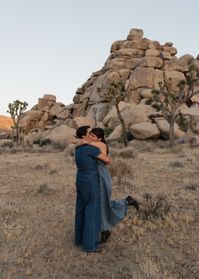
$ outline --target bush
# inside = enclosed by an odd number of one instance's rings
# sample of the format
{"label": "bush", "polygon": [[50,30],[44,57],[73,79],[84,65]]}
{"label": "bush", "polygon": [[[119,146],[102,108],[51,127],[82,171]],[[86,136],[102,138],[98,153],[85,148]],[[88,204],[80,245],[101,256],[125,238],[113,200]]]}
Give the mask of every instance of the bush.
{"label": "bush", "polygon": [[185,186],[185,189],[188,190],[193,191],[197,191],[199,189],[199,185],[198,184],[193,182],[194,183],[190,183]]}
{"label": "bush", "polygon": [[43,147],[43,146],[51,144],[51,140],[49,139],[44,139],[40,141],[40,146]]}
{"label": "bush", "polygon": [[178,125],[182,131],[187,132],[189,127],[190,127],[190,118],[185,116],[181,113],[179,113],[177,117],[176,121]]}
{"label": "bush", "polygon": [[184,167],[183,163],[179,161],[176,161],[169,163],[169,167],[177,168],[181,168]]}
{"label": "bush", "polygon": [[140,215],[142,219],[146,220],[150,220],[154,218],[158,218],[158,217],[162,218],[171,211],[171,206],[164,195],[160,195],[160,194],[154,197],[150,194],[149,193],[145,193],[143,197],[144,197],[144,199],[142,203],[142,207],[140,211]]}
{"label": "bush", "polygon": [[136,158],[138,153],[137,150],[136,150],[131,147],[126,147],[128,148],[123,148],[119,153],[118,155],[124,159]]}

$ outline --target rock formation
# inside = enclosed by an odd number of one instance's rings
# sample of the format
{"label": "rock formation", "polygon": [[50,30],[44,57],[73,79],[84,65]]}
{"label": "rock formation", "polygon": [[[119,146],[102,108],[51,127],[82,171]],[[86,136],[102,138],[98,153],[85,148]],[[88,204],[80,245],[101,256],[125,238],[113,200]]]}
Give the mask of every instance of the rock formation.
{"label": "rock formation", "polygon": [[4,116],[0,115],[0,139],[6,139],[10,138],[12,130],[11,128],[13,124],[13,122],[11,118],[9,117]]}
{"label": "rock formation", "polygon": [[[45,95],[38,100],[38,104],[25,114],[20,124],[20,130],[26,144],[30,144],[47,138],[55,127],[64,125],[71,129],[69,134],[72,135],[77,127],[83,124],[88,124],[92,126],[108,127],[112,132],[108,139],[113,140],[120,138],[122,131],[114,107],[106,101],[105,96],[107,89],[112,82],[122,80],[125,86],[127,96],[125,102],[120,102],[120,109],[126,125],[129,131],[134,138],[143,139],[150,139],[162,137],[168,138],[168,126],[162,118],[157,118],[152,120],[151,116],[157,113],[152,107],[146,104],[147,99],[151,97],[151,90],[158,87],[158,83],[162,82],[166,84],[172,79],[172,88],[176,92],[178,82],[185,79],[185,75],[190,65],[196,65],[199,69],[199,56],[195,60],[192,55],[186,54],[179,58],[176,56],[177,50],[170,41],[162,45],[157,41],[148,39],[143,37],[143,30],[137,29],[131,29],[126,40],[119,40],[114,42],[111,47],[110,54],[105,62],[103,68],[93,73],[89,78],[76,92],[73,99],[73,104],[66,106],[64,104],[56,102],[56,97],[52,95]],[[193,96],[191,107],[184,106],[182,110],[186,111],[186,115],[192,114],[199,115],[199,97]],[[182,133],[176,123],[176,137],[182,137]],[[199,88],[199,84],[197,84],[197,89]],[[29,136],[34,134],[34,137]]]}

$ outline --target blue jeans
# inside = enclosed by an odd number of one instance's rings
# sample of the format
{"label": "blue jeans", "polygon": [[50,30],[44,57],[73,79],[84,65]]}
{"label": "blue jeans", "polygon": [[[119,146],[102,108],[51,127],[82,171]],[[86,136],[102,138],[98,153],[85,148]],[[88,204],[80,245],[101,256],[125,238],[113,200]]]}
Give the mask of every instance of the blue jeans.
{"label": "blue jeans", "polygon": [[75,227],[75,245],[81,245],[84,251],[89,252],[95,251],[98,247],[100,228],[100,198],[100,194],[99,177],[97,171],[78,171],[76,181],[76,187],[77,193],[76,204]]}

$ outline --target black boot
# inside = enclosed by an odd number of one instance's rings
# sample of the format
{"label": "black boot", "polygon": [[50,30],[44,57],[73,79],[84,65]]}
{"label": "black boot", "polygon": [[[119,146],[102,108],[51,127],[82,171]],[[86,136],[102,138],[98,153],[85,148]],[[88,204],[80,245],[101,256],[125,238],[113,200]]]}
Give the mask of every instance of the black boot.
{"label": "black boot", "polygon": [[134,206],[135,207],[138,212],[139,210],[139,205],[138,201],[134,199],[130,196],[129,195],[126,199],[128,203],[128,206]]}
{"label": "black boot", "polygon": [[105,230],[107,231],[102,231],[101,234],[101,243],[102,243],[106,242],[109,237],[110,237],[111,233],[109,230]]}

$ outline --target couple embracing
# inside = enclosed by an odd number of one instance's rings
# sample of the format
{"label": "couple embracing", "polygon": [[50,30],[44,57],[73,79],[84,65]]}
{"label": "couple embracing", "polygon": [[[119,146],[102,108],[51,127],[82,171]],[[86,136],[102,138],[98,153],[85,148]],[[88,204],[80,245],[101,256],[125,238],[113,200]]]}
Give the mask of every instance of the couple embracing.
{"label": "couple embracing", "polygon": [[101,252],[99,244],[106,241],[111,234],[109,230],[114,226],[123,220],[127,213],[128,206],[134,206],[139,211],[139,203],[129,195],[126,199],[116,200],[111,200],[111,178],[106,164],[110,164],[111,160],[108,156],[108,147],[105,140],[103,128],[94,128],[90,131],[90,126],[82,126],[77,129],[76,134],[77,138],[75,152],[75,159],[77,168],[76,189],[77,194],[76,199],[75,228],[75,245],[82,247],[82,251],[88,252]]}

